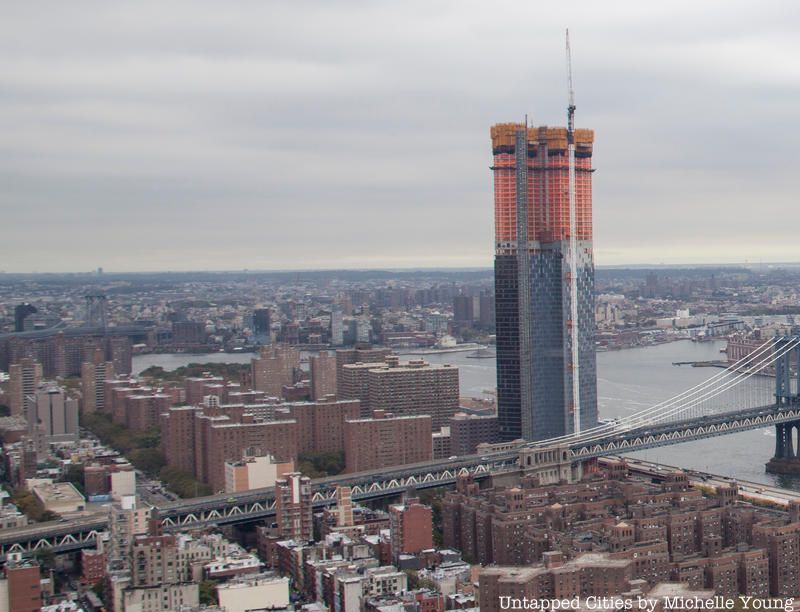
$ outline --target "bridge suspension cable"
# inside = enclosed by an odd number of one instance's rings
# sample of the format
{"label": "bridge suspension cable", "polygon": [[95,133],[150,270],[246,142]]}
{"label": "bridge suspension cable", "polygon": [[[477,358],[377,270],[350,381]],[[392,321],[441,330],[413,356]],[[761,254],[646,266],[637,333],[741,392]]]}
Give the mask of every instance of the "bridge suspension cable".
{"label": "bridge suspension cable", "polygon": [[[772,348],[772,341],[770,340],[761,345],[754,351],[745,357],[730,365],[727,369],[676,395],[639,412],[624,418],[625,421],[668,407],[685,398],[712,384],[717,380],[728,375],[767,350]],[[609,432],[619,428],[619,422],[602,424],[583,431],[583,435],[589,435],[602,432]],[[572,433],[531,444],[535,445],[551,445],[556,442],[573,440],[579,436]]]}
{"label": "bridge suspension cable", "polygon": [[[712,398],[746,380],[800,344],[800,339],[796,338],[774,351],[774,339],[768,340],[755,350],[729,366],[724,370],[693,387],[655,405],[612,423],[603,424],[584,431],[581,435],[570,434],[533,443],[529,446],[547,446],[563,442],[576,441],[589,441],[603,437],[613,432],[621,432],[661,421],[668,417],[697,406],[699,402]],[[731,381],[723,381],[728,376],[735,376]],[[646,420],[652,415],[656,415],[651,420]],[[753,362],[759,358],[758,364]],[[704,393],[710,388],[710,392]]]}
{"label": "bridge suspension cable", "polygon": [[[575,437],[573,441],[584,443],[600,439],[612,433],[622,433],[650,425],[660,424],[665,422],[667,418],[687,411],[698,403],[715,397],[757,374],[773,362],[800,345],[800,339],[794,339],[783,346],[776,352],[768,355],[757,363],[749,366],[743,371],[726,369],[727,374],[736,373],[735,378],[720,383],[707,392],[693,399],[693,403],[688,405],[684,403],[676,406],[665,412],[660,412],[654,417],[646,416],[646,413],[651,413],[653,408],[647,409],[628,417],[624,420],[612,425],[611,429],[603,433],[598,432],[591,435]],[[751,353],[747,359],[753,358]]]}
{"label": "bridge suspension cable", "polygon": [[735,377],[729,380],[720,381],[720,384],[706,393],[697,397],[692,397],[690,405],[684,404],[676,406],[665,412],[660,412],[651,419],[644,422],[643,424],[650,424],[664,421],[666,417],[685,411],[700,402],[715,397],[724,392],[738,385],[753,376],[760,373],[772,363],[800,344],[800,341],[795,340],[787,344],[777,352],[769,355],[764,358],[755,365],[746,365],[744,371],[738,370],[735,371]]}

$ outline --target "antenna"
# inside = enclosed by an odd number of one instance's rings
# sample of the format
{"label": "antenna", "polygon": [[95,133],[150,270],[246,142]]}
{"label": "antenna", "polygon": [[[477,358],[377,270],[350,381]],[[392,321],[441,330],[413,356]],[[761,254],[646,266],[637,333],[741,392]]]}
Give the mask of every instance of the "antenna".
{"label": "antenna", "polygon": [[567,27],[566,32],[566,56],[568,80],[568,136],[570,143],[572,140],[574,129],[574,113],[576,108],[574,100],[574,95],[572,75],[571,50],[569,36],[569,31]]}

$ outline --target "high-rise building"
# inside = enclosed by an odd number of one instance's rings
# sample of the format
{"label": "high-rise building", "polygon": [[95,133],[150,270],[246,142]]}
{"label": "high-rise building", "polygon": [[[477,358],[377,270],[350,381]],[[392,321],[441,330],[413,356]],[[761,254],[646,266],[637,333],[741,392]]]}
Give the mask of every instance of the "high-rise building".
{"label": "high-rise building", "polygon": [[286,411],[286,416],[295,422],[296,440],[296,449],[298,453],[313,453],[340,452],[344,446],[344,429],[346,421],[359,418],[361,412],[359,400],[338,400],[328,397],[315,402],[300,402],[285,404],[281,407]]}
{"label": "high-rise building", "polygon": [[343,349],[338,349],[335,351],[337,366],[337,382],[342,374],[343,366],[348,364],[374,362],[384,362],[386,357],[391,354],[391,350],[387,348],[374,347],[370,345],[359,345],[353,348]]}
{"label": "high-rise building", "polygon": [[143,432],[158,426],[160,414],[168,409],[174,403],[171,395],[163,393],[144,392],[139,394],[134,393],[125,398],[124,424],[130,430],[136,432]]}
{"label": "high-rise building", "polygon": [[[528,127],[523,124],[506,123],[492,126],[495,221],[495,300],[499,434],[502,440],[520,439],[540,440],[585,429],[597,424],[596,371],[594,345],[594,274],[592,228],[592,151],[594,131],[559,127]],[[574,149],[574,173],[570,173],[570,151]],[[574,217],[570,202],[574,193]],[[573,337],[578,339],[573,351]]]}
{"label": "high-rise building", "polygon": [[356,332],[355,334],[357,343],[369,343],[371,338],[371,324],[369,320],[363,317],[355,318]]}
{"label": "high-rise building", "polygon": [[396,416],[419,415],[430,415],[432,419],[432,427],[436,430],[448,424],[448,420],[459,410],[459,367],[446,364],[431,364],[421,359],[413,360],[400,364],[396,357],[385,366],[367,370],[369,406],[371,410],[383,410]]}
{"label": "high-rise building", "polygon": [[172,324],[172,342],[174,346],[185,348],[205,344],[207,337],[204,323],[196,321],[174,321]]}
{"label": "high-rise building", "polygon": [[322,351],[317,355],[310,356],[311,390],[311,396],[314,401],[322,398],[327,395],[335,395],[337,390],[337,365],[335,355],[326,351]]}
{"label": "high-rise building", "polygon": [[342,366],[340,373],[337,377],[337,397],[344,399],[356,399],[360,400],[361,416],[367,419],[371,414],[371,408],[369,404],[369,371],[376,368],[387,367],[387,362],[370,362],[362,363],[348,363]]}
{"label": "high-rise building", "polygon": [[271,310],[268,308],[259,308],[254,310],[253,315],[253,329],[254,341],[259,344],[270,344],[271,338]]}
{"label": "high-rise building", "polygon": [[454,322],[458,323],[471,322],[477,318],[475,313],[479,313],[479,300],[478,296],[462,295],[453,296],[453,304]]}
{"label": "high-rise building", "polygon": [[38,312],[38,310],[32,305],[28,303],[24,303],[15,307],[14,312],[15,327],[14,332],[21,332],[25,331],[25,319],[29,316]]}
{"label": "high-rise building", "polygon": [[495,307],[493,296],[482,291],[479,300],[479,321],[482,326],[490,326],[494,325],[495,319]]}
{"label": "high-rise building", "polygon": [[300,368],[300,351],[295,347],[284,345],[262,347],[259,357],[251,360],[251,366],[253,386],[255,390],[263,391],[274,397],[281,397],[284,385],[292,385],[295,381],[295,374]]}
{"label": "high-rise building", "polygon": [[276,506],[275,506],[278,529],[281,537],[302,542],[307,542],[313,540],[312,501],[311,480],[297,471],[287,474],[283,478],[276,481],[275,490]]}
{"label": "high-rise building", "polygon": [[81,363],[81,370],[82,414],[88,414],[98,411],[104,412],[106,408],[105,395],[105,380],[114,380],[114,365],[112,361],[104,361],[104,356],[102,351],[98,349],[94,353],[92,361]]}
{"label": "high-rise building", "polygon": [[400,416],[415,414],[431,414],[434,430],[447,425],[447,420],[459,409],[459,367],[446,364],[431,364],[422,360],[413,360],[401,364],[397,356],[386,356],[386,361],[374,363],[350,363],[342,366],[338,383],[338,396],[342,399],[359,399],[361,403],[361,415],[366,418],[370,416],[373,410],[379,409]]}
{"label": "high-rise building", "polygon": [[35,392],[26,396],[25,409],[25,415],[31,432],[38,427],[44,437],[45,443],[78,441],[78,401],[73,398],[68,398],[62,388],[54,384],[45,384],[37,388]]}
{"label": "high-rise building", "polygon": [[252,415],[246,414],[237,420],[226,416],[203,416],[196,418],[195,451],[195,478],[209,484],[215,492],[225,490],[225,462],[239,460],[246,456],[252,456],[270,454],[282,462],[293,459],[297,455],[296,424],[293,420],[264,421],[255,419]]}
{"label": "high-rise building", "polygon": [[330,344],[333,346],[340,346],[344,344],[344,326],[343,313],[341,307],[337,306],[332,309],[330,317]]}
{"label": "high-rise building", "polygon": [[498,425],[497,416],[476,415],[458,412],[449,420],[450,438],[450,450],[452,455],[462,456],[476,453],[479,443],[495,443],[497,438]]}
{"label": "high-rise building", "polygon": [[25,408],[25,398],[29,395],[34,394],[42,378],[42,365],[36,360],[29,358],[23,358],[17,363],[9,366],[9,407],[11,415],[20,416],[24,416]]}
{"label": "high-rise building", "polygon": [[427,415],[389,417],[380,410],[375,412],[375,418],[349,420],[344,423],[345,472],[354,472],[379,469],[405,464],[429,461],[433,458],[431,417]]}

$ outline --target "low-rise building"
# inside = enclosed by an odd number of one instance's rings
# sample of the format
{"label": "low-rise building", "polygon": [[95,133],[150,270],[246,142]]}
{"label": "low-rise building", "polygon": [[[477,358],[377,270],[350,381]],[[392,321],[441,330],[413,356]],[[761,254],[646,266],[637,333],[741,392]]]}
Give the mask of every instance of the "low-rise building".
{"label": "low-rise building", "polygon": [[27,516],[23,513],[13,504],[8,503],[0,508],[0,529],[9,529],[27,526],[28,522]]}
{"label": "low-rise building", "polygon": [[287,474],[294,471],[294,461],[278,462],[270,455],[247,457],[239,461],[225,461],[225,492],[230,493],[274,486],[277,480]]}
{"label": "low-rise building", "polygon": [[228,612],[244,612],[257,609],[277,609],[286,608],[289,604],[289,597],[290,591],[288,578],[269,573],[263,573],[237,577],[217,586],[217,593],[220,606]]}
{"label": "low-rise building", "polygon": [[52,481],[41,481],[31,487],[31,491],[41,503],[45,510],[59,514],[83,511],[85,508],[85,499],[75,487],[72,483],[66,482],[53,483]]}

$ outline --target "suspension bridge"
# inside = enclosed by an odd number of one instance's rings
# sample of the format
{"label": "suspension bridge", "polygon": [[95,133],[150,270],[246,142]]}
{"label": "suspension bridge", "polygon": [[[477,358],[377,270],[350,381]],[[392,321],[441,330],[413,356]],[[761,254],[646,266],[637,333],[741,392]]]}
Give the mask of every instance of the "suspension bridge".
{"label": "suspension bridge", "polygon": [[[459,477],[468,475],[477,480],[522,471],[540,475],[543,481],[557,481],[579,476],[580,466],[596,458],[768,427],[776,427],[775,454],[766,466],[769,471],[800,474],[800,403],[799,390],[800,336],[779,336],[766,341],[753,352],[695,386],[655,405],[577,433],[535,442],[499,445],[479,455],[432,461],[376,471],[341,475],[312,481],[314,507],[333,505],[337,486],[350,486],[355,502],[399,495],[410,487],[420,489],[452,485]],[[238,493],[178,501],[152,510],[166,531],[186,529],[197,526],[247,523],[272,519],[275,513],[275,500],[273,487]],[[93,519],[44,523],[0,534],[0,554],[15,552],[30,554],[44,548],[62,552],[92,546],[107,528],[107,519],[97,515]]]}

